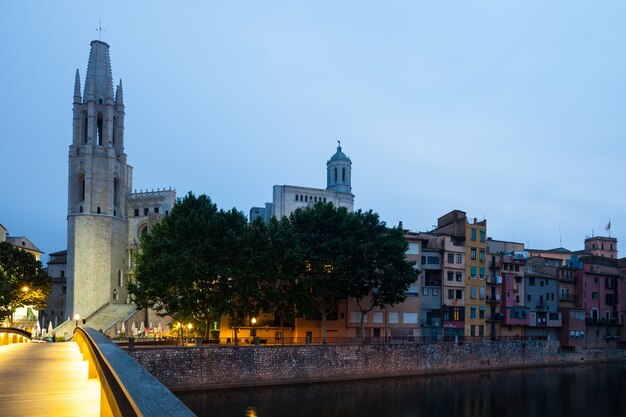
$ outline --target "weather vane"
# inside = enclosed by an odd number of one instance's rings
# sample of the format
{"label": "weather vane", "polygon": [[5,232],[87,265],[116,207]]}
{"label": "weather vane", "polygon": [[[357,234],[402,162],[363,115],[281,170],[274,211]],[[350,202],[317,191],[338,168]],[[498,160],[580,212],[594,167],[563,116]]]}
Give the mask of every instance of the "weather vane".
{"label": "weather vane", "polygon": [[99,39],[101,42],[101,37],[103,29],[102,30],[101,24],[101,20],[99,20],[99,27],[95,30],[99,32]]}

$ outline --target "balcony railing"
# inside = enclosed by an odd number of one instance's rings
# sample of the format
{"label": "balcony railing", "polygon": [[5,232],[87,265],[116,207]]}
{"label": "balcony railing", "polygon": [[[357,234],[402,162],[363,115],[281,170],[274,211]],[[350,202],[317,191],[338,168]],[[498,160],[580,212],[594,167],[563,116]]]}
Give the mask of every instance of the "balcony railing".
{"label": "balcony railing", "polygon": [[577,296],[574,294],[560,294],[559,296],[559,300],[561,301],[572,302],[576,302],[577,300]]}
{"label": "balcony railing", "polygon": [[612,318],[607,320],[606,318],[586,318],[585,321],[586,324],[605,325],[620,325],[617,319],[618,318]]}
{"label": "balcony railing", "polygon": [[491,295],[487,295],[486,297],[486,301],[489,302],[496,302],[496,303],[501,301],[501,295],[499,294],[493,294]]}

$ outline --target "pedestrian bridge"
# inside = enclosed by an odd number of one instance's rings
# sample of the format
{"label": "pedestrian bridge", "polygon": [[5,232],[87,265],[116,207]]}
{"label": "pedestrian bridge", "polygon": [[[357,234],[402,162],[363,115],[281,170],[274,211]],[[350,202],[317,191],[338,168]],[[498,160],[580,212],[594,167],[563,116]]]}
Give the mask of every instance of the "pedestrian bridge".
{"label": "pedestrian bridge", "polygon": [[[34,415],[57,416],[175,416],[185,417],[194,415],[185,405],[133,359],[98,332],[89,328],[77,328],[72,342],[49,343],[11,343],[0,346],[0,416]],[[21,340],[28,342],[28,337]]]}

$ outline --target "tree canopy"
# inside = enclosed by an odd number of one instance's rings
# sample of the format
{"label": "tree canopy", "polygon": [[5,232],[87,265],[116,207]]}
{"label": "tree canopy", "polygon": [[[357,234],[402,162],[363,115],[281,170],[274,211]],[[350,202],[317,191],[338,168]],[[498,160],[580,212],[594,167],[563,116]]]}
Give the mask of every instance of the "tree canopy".
{"label": "tree canopy", "polygon": [[407,244],[400,229],[386,227],[375,212],[352,212],[321,202],[310,208],[297,210],[288,218],[272,219],[266,224],[259,220],[248,225],[242,212],[218,210],[215,204],[205,195],[197,197],[190,193],[177,202],[171,211],[143,237],[136,267],[136,281],[129,285],[129,290],[139,307],[149,307],[179,320],[190,316],[208,323],[228,314],[237,336],[237,327],[261,311],[271,313],[282,325],[313,309],[320,313],[325,334],[326,319],[336,312],[338,302],[354,296],[363,316],[374,308],[401,302],[408,285],[416,279],[416,274],[404,257]]}
{"label": "tree canopy", "polygon": [[36,309],[40,310],[45,308],[47,299],[51,291],[51,279],[42,268],[41,262],[28,252],[15,247],[7,242],[0,242],[0,321],[10,318],[17,308],[27,306],[32,306]]}

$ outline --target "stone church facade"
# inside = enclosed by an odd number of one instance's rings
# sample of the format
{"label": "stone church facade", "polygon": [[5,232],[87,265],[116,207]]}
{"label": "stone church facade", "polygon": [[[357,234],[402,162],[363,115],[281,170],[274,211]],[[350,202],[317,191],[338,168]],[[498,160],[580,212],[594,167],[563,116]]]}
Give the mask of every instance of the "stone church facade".
{"label": "stone church facade", "polygon": [[92,40],[83,93],[78,69],[75,78],[73,105],[73,134],[69,152],[68,206],[67,291],[67,314],[73,317],[76,313],[93,327],[105,330],[116,322],[127,318],[135,309],[128,296],[127,285],[132,276],[132,256],[138,249],[140,236],[172,208],[176,198],[175,191],[168,189],[136,192],[132,192],[132,168],[128,163],[124,148],[125,139],[124,122],[125,111],[121,79],[114,92],[108,43]]}
{"label": "stone church facade", "polygon": [[349,211],[353,211],[354,205],[354,198],[351,185],[351,174],[352,164],[350,159],[342,151],[341,145],[339,142],[336,153],[327,162],[327,188],[323,189],[289,185],[274,185],[273,190],[273,199],[271,203],[266,203],[264,207],[252,207],[250,211],[250,222],[257,218],[261,218],[266,222],[273,216],[279,218],[290,215],[295,209],[311,207],[320,202],[330,202],[336,207],[346,207]]}

